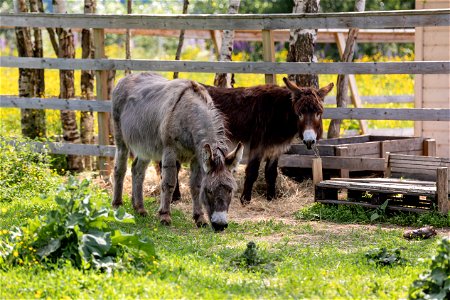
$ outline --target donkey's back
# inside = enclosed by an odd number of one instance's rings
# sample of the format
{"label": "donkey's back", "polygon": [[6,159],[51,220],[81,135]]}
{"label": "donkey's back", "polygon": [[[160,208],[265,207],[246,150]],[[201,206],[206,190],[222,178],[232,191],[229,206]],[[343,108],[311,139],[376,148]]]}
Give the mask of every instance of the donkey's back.
{"label": "donkey's back", "polygon": [[180,110],[188,106],[199,106],[205,110],[205,104],[195,102],[207,102],[207,92],[199,87],[195,82],[181,79],[170,81],[160,75],[152,73],[141,73],[128,76],[119,81],[113,93],[112,102],[112,107],[116,138],[122,141],[134,155],[146,160],[157,160],[161,159],[164,144],[173,144],[181,140],[185,145],[173,145],[180,151],[179,158],[184,161],[189,160],[194,154],[192,150],[194,148],[193,141],[189,141],[189,136],[185,136],[182,127],[190,119],[189,110]]}

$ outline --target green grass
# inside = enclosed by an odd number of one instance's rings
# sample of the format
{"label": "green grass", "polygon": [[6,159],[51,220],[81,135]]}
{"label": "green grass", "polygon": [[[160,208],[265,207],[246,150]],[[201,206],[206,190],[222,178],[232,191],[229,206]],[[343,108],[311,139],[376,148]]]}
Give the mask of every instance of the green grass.
{"label": "green grass", "polygon": [[[224,233],[216,234],[210,228],[197,229],[188,216],[176,209],[173,214],[173,225],[169,227],[160,226],[154,215],[144,218],[138,217],[135,225],[120,226],[124,231],[139,230],[154,241],[159,259],[158,267],[152,272],[135,271],[106,274],[93,271],[81,271],[69,266],[54,270],[48,270],[38,265],[13,267],[0,271],[1,289],[0,298],[200,298],[279,298],[374,298],[389,299],[406,297],[409,286],[428,265],[419,259],[431,255],[436,247],[436,239],[410,242],[403,239],[400,230],[389,230],[378,227],[345,229],[331,231],[323,223],[307,222],[289,225],[274,220],[261,222],[232,223]],[[51,205],[43,200],[34,199],[31,205],[28,201],[12,202],[0,202],[0,228],[4,230],[21,223],[27,218],[49,210]],[[255,241],[262,256],[274,266],[272,272],[251,272],[244,268],[237,268],[231,261],[242,253],[249,241]],[[368,263],[364,256],[370,248],[403,248],[402,255],[408,262],[403,265],[388,267],[377,267]],[[153,198],[146,200],[149,210],[156,213],[157,205]],[[126,211],[132,211],[127,200]]]}
{"label": "green grass", "polygon": [[[80,299],[94,298],[119,299],[149,298],[226,299],[230,298],[249,299],[259,298],[270,299],[304,298],[323,299],[335,298],[354,299],[392,299],[405,298],[413,281],[429,268],[425,259],[436,253],[437,239],[408,241],[402,238],[402,228],[374,226],[342,225],[337,215],[343,214],[347,218],[346,223],[360,221],[350,218],[353,213],[330,207],[325,211],[302,210],[303,217],[310,213],[311,219],[285,223],[275,220],[237,222],[240,220],[232,220],[227,229],[221,233],[215,233],[209,228],[197,229],[189,214],[173,208],[173,224],[169,227],[161,226],[156,217],[158,204],[155,198],[147,198],[145,204],[151,213],[149,217],[136,217],[136,224],[107,223],[112,228],[131,233],[136,231],[154,242],[158,259],[152,268],[115,270],[110,273],[78,269],[67,263],[60,262],[54,265],[28,261],[14,265],[0,264],[0,299],[22,299],[47,298]],[[6,173],[0,171],[0,183],[8,178],[10,185],[0,185],[0,252],[4,249],[6,237],[15,226],[22,226],[29,220],[45,214],[57,206],[48,198],[30,195],[42,187],[38,179],[48,167],[45,157],[41,159],[26,160],[28,149],[19,147],[14,151],[7,152],[4,144],[0,144],[2,152],[6,155],[0,164],[2,170],[11,165],[21,168],[29,167],[27,172]],[[374,248],[401,249],[405,263],[386,267],[377,266],[368,262],[365,254]],[[250,240],[256,243],[258,256],[263,263],[251,266],[235,262],[242,257]],[[58,186],[65,178],[49,172],[44,193],[56,195]],[[110,197],[93,185],[88,192],[92,197],[101,201],[101,205],[109,207]],[[132,212],[129,196],[124,199],[126,211]],[[324,221],[326,216],[336,216],[336,223]],[[15,191],[14,197],[3,197],[10,189]],[[16,186],[9,188],[14,180]],[[24,249],[23,244],[16,249]]]}

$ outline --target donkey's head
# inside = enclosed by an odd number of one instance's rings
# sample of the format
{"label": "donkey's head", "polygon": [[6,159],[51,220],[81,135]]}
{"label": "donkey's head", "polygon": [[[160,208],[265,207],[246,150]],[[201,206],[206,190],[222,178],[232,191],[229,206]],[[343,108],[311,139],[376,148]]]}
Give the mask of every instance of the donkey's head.
{"label": "donkey's head", "polygon": [[293,108],[295,113],[298,117],[297,123],[299,136],[308,149],[311,149],[313,144],[314,144],[321,138],[323,131],[322,119],[324,98],[332,89],[335,84],[331,83],[321,89],[317,89],[310,87],[299,87],[295,84],[286,78],[283,78],[287,88],[291,91]]}
{"label": "donkey's head", "polygon": [[215,231],[221,231],[228,227],[227,214],[232,197],[237,185],[232,173],[238,166],[243,154],[243,145],[239,142],[237,147],[226,156],[219,147],[213,148],[208,144],[205,145],[202,152],[202,163],[205,175],[203,177],[200,190],[200,200],[204,205],[208,213],[211,224]]}

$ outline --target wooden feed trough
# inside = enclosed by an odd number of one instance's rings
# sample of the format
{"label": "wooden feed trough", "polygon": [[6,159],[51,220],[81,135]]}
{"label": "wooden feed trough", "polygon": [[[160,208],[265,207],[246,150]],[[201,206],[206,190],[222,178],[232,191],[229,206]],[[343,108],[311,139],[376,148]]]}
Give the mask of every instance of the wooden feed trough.
{"label": "wooden feed trough", "polygon": [[[388,199],[388,209],[393,210],[419,212],[429,211],[437,209],[440,212],[446,214],[449,210],[449,180],[450,158],[444,158],[395,154],[389,154],[387,160],[386,176],[398,178],[369,178],[361,179],[339,178],[328,180],[318,182],[315,186],[315,202],[334,204],[354,204],[372,208],[377,208]],[[408,180],[410,179],[420,179],[418,180]],[[398,177],[407,179],[400,179]]]}
{"label": "wooden feed trough", "polygon": [[[435,156],[436,150],[436,144],[435,140],[421,137],[402,137],[386,136],[362,135],[353,137],[319,140],[318,145],[319,152],[322,160],[324,178],[339,177],[347,178],[351,175],[355,176],[375,174],[381,176],[385,169],[385,152],[400,154]],[[286,175],[294,177],[312,177],[311,169],[314,152],[311,150],[307,150],[306,146],[301,144],[293,144],[288,152],[280,157],[279,162],[279,166]]]}

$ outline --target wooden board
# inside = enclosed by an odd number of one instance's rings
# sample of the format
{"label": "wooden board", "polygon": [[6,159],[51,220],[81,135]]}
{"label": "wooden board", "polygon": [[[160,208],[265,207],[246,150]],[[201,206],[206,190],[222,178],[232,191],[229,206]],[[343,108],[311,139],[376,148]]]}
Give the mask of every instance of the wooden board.
{"label": "wooden board", "polygon": [[302,14],[237,14],[231,15],[221,14],[155,15],[94,15],[72,14],[46,14],[36,13],[32,14],[14,13],[4,13],[0,14],[3,23],[10,26],[27,27],[49,27],[88,28],[115,28],[138,29],[142,28],[161,29],[201,29],[205,30],[242,29],[264,29],[268,30],[279,29],[302,28],[306,29],[329,28],[403,28],[427,26],[450,26],[450,9],[437,9],[435,10],[409,10],[361,12]]}
{"label": "wooden board", "polygon": [[[353,205],[357,205],[370,208],[377,208],[380,206],[367,203],[355,202],[339,200],[325,200],[319,199],[315,201],[318,202],[326,204],[334,204]],[[397,206],[388,206],[387,209],[390,210],[402,211],[411,212],[415,212],[422,213],[430,211],[426,209],[413,208]]]}
{"label": "wooden board", "polygon": [[[5,67],[39,69],[84,70],[114,70],[159,71],[167,71],[213,73],[221,72],[226,73],[280,74],[401,74],[445,74],[450,73],[450,62],[446,61],[426,61],[404,62],[344,62],[322,63],[294,62],[296,63],[282,62],[211,62],[189,61],[161,60],[140,60],[136,59],[132,60],[116,59],[70,59],[3,56],[0,62],[0,67]],[[359,110],[355,108],[356,113]]]}
{"label": "wooden board", "polygon": [[[384,171],[384,158],[372,158],[350,157],[321,156],[322,160],[322,167],[325,169],[347,169],[350,171],[363,171],[367,170],[376,171]],[[293,155],[285,155],[280,156],[278,167],[308,168],[312,168],[312,161],[315,156]]]}

